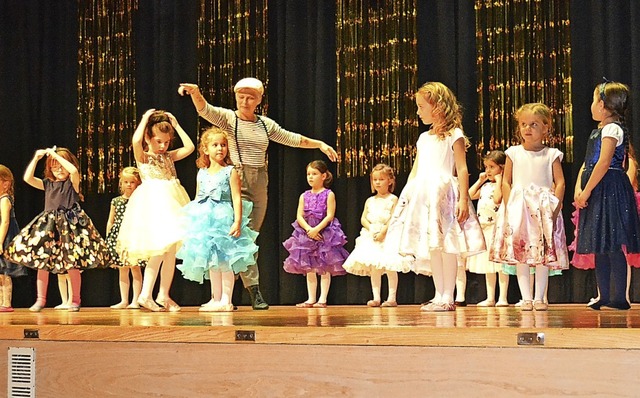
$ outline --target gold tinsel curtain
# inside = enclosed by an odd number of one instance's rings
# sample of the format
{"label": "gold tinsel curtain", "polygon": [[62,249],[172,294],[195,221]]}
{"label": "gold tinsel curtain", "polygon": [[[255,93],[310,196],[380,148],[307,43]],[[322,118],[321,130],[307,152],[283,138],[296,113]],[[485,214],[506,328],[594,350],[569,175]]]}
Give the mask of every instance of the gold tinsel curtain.
{"label": "gold tinsel curtain", "polygon": [[517,132],[517,124],[514,118],[515,111],[523,104],[531,102],[543,102],[554,111],[554,121],[553,132],[546,143],[563,151],[568,162],[573,160],[573,142],[571,80],[571,57],[569,11],[569,0],[515,0],[511,1],[475,0],[476,17],[478,81],[478,118],[477,122],[479,134],[477,149],[478,160],[487,149],[503,149],[520,142]]}
{"label": "gold tinsel curtain", "polygon": [[[267,0],[201,0],[198,24],[198,54],[199,60],[198,83],[204,96],[211,102],[221,106],[230,107],[235,104],[234,85],[242,77],[254,77],[260,79],[266,87],[268,83],[267,64]],[[268,106],[267,98],[265,95],[258,113],[266,114]]]}
{"label": "gold tinsel curtain", "polygon": [[136,124],[135,85],[135,61],[132,32],[133,17],[138,7],[138,0],[78,0],[79,23],[78,82],[78,119],[77,128],[78,158],[80,162],[84,191],[95,193],[118,192],[119,173],[122,168],[132,164],[131,136]]}
{"label": "gold tinsel curtain", "polygon": [[374,165],[380,162],[388,163],[397,173],[410,171],[415,153],[415,144],[417,137],[417,122],[413,95],[416,89],[417,53],[416,26],[416,0],[404,0],[372,2],[365,0],[338,0],[336,20],[337,54],[337,95],[338,117],[336,146],[340,157],[338,164],[338,175],[347,177],[366,176]]}

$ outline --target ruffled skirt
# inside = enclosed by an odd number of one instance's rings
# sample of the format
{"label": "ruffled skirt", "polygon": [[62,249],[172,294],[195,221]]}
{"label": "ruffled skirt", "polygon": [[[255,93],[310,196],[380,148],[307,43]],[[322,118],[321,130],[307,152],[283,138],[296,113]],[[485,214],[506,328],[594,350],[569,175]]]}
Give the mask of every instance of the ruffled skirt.
{"label": "ruffled skirt", "polygon": [[258,233],[248,227],[252,206],[252,202],[242,201],[242,212],[241,233],[238,238],[229,235],[234,219],[234,211],[231,202],[217,202],[209,200],[203,203],[192,201],[183,208],[183,221],[188,225],[181,247],[175,256],[183,260],[177,267],[186,279],[202,283],[205,279],[209,279],[209,271],[227,272],[232,271],[236,274],[246,271],[249,266],[255,264],[255,255],[259,249],[255,243]]}
{"label": "ruffled skirt", "polygon": [[181,208],[189,202],[189,196],[177,180],[168,180],[150,179],[144,181],[131,195],[125,211],[116,244],[116,250],[123,260],[129,263],[135,263],[141,260],[147,260],[151,257],[164,254],[174,245],[180,243],[184,236],[186,226],[183,221]]}
{"label": "ruffled skirt", "polygon": [[[322,275],[328,273],[333,276],[346,274],[343,265],[349,254],[343,247],[346,242],[346,237],[337,218],[334,218],[329,225],[321,231],[322,240],[317,241],[308,237],[306,231],[303,230],[296,221],[292,225],[294,228],[293,235],[282,244],[289,253],[289,255],[284,262],[284,271],[295,274],[306,274],[310,272],[314,272]],[[306,221],[312,227],[319,224],[321,220],[312,216]]]}

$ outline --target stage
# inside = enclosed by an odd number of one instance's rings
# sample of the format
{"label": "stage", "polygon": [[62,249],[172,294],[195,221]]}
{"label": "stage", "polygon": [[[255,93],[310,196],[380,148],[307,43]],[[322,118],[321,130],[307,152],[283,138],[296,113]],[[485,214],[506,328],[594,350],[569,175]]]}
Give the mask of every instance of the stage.
{"label": "stage", "polygon": [[[199,312],[197,307],[188,307],[177,313],[153,313],[142,310],[113,310],[106,308],[83,308],[76,313],[47,308],[38,314],[22,309],[0,315],[0,344],[7,348],[34,348],[36,396],[254,396],[381,396],[401,394],[405,396],[552,396],[563,395],[610,396],[638,396],[637,365],[640,361],[640,308],[635,304],[631,311],[591,310],[584,305],[552,305],[547,312],[522,312],[516,307],[500,308],[460,307],[454,312],[422,313],[417,305],[402,305],[396,308],[369,308],[365,306],[332,306],[322,309],[299,309],[292,306],[277,306],[265,311],[254,311],[245,306],[231,313]],[[0,391],[6,391],[7,378],[0,377]],[[0,363],[6,368],[11,358],[1,358]]]}

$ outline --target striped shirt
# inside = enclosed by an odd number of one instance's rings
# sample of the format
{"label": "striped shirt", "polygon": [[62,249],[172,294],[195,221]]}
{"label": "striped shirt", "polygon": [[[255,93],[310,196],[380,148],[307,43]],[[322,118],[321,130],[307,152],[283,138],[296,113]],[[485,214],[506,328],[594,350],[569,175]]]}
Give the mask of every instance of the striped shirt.
{"label": "striped shirt", "polygon": [[[213,106],[207,103],[204,109],[199,112],[200,116],[215,126],[227,132],[229,143],[229,151],[232,162],[236,165],[244,165],[254,167],[265,167],[267,150],[270,141],[293,147],[300,147],[301,134],[291,132],[283,128],[270,118],[261,116],[255,122],[243,120],[237,117],[233,110]],[[237,132],[235,131],[237,121]]]}

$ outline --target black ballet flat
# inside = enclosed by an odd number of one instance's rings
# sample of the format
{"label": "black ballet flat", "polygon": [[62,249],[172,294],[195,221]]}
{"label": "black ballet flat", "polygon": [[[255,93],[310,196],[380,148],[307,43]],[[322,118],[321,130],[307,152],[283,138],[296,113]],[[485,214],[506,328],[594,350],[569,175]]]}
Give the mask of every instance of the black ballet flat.
{"label": "black ballet flat", "polygon": [[467,305],[466,301],[456,301],[454,302],[456,307],[466,307]]}
{"label": "black ballet flat", "polygon": [[625,301],[621,302],[616,301],[612,301],[612,302],[602,305],[608,308],[616,309],[617,310],[629,310],[631,307],[629,303]]}

